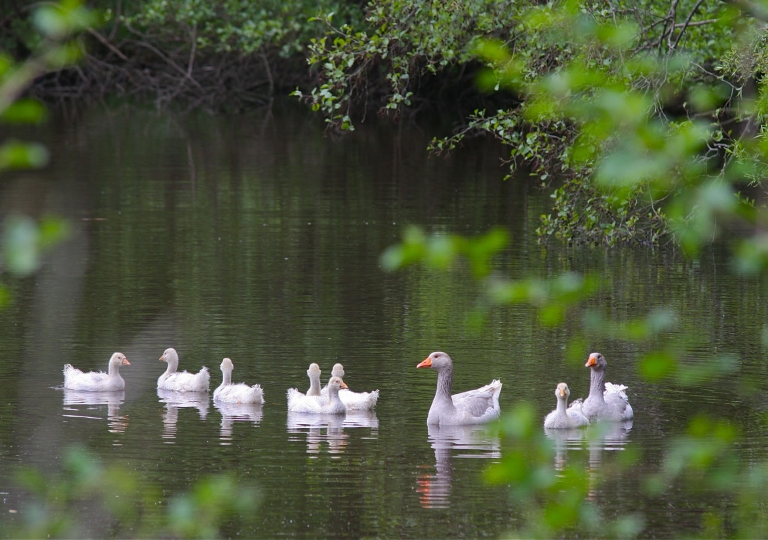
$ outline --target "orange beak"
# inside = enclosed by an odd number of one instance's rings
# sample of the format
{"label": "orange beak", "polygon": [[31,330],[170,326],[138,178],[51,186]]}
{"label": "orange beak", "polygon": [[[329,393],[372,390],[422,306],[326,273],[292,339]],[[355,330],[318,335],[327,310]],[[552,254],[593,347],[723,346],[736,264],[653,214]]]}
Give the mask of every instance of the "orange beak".
{"label": "orange beak", "polygon": [[340,387],[340,388],[344,389],[348,389],[348,385],[346,385],[346,383],[342,381]]}
{"label": "orange beak", "polygon": [[127,358],[124,358],[123,363],[122,361],[122,365],[126,365],[130,366],[131,365]]}
{"label": "orange beak", "polygon": [[566,394],[565,391],[561,389],[560,391],[560,395],[563,396],[567,395]]}
{"label": "orange beak", "polygon": [[165,360],[164,356],[161,356],[159,359],[159,361],[163,361]]}
{"label": "orange beak", "polygon": [[431,368],[432,364],[431,357],[427,357],[426,359],[417,365],[417,368]]}
{"label": "orange beak", "polygon": [[590,356],[586,364],[585,363],[585,367],[591,367],[596,365],[596,361],[594,357],[595,356]]}

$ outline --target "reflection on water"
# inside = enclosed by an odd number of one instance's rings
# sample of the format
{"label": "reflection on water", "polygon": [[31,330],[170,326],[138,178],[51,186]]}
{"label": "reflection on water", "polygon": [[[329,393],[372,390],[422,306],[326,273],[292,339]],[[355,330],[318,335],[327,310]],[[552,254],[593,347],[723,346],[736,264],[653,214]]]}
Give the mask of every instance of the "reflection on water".
{"label": "reflection on water", "polygon": [[220,402],[214,402],[214,406],[222,414],[220,433],[221,445],[227,446],[232,444],[233,425],[235,421],[251,422],[253,426],[257,426],[262,419],[263,413],[261,404],[240,404]]}
{"label": "reflection on water", "polygon": [[501,457],[500,446],[500,440],[498,434],[481,425],[463,426],[441,426],[429,425],[428,430],[428,439],[435,452],[435,475],[422,475],[417,478],[420,503],[423,508],[448,508],[450,504],[450,499],[452,476],[452,457],[463,458],[490,458],[497,459]]}
{"label": "reflection on water", "polygon": [[[378,439],[378,420],[375,413],[371,411],[350,413],[338,415],[332,415],[301,413],[289,411],[287,415],[287,430],[289,434],[306,434],[307,453],[315,457],[319,454],[324,443],[328,443],[328,453],[334,455],[343,454],[347,445],[349,435],[344,432],[344,428],[371,428],[371,439]],[[304,441],[301,437],[289,437],[289,441]]]}
{"label": "reflection on water", "polygon": [[[55,157],[48,168],[1,183],[2,210],[62,215],[71,221],[72,236],[50,252],[40,272],[14,289],[14,307],[0,311],[3,402],[0,411],[0,485],[12,485],[14,464],[60,468],[62,445],[91,436],[87,445],[111,460],[134,463],[142,490],[168,484],[167,498],[230,458],[264,488],[262,537],[394,537],[502,536],[518,522],[519,511],[478,473],[487,463],[455,458],[473,451],[442,437],[425,440],[424,419],[435,391],[434,381],[416,375],[414,363],[442,342],[461,362],[456,388],[515,372],[515,383],[500,396],[503,412],[523,395],[543,415],[552,410],[552,389],[558,380],[574,380],[571,390],[585,396],[589,381],[583,365],[563,361],[569,338],[583,336],[583,320],[571,316],[558,331],[540,324],[536,312],[519,305],[491,311],[477,331],[465,331],[467,318],[482,295],[465,264],[446,274],[416,267],[395,273],[382,272],[380,254],[411,222],[435,233],[477,235],[501,224],[515,240],[494,262],[494,270],[516,279],[552,277],[569,271],[605,276],[604,288],[589,304],[619,322],[674,305],[679,330],[697,329],[696,345],[679,340],[684,363],[705,361],[721,350],[738,351],[733,383],[703,382],[705,386],[653,385],[642,379],[635,364],[643,345],[607,340],[611,378],[629,385],[639,421],[632,431],[590,439],[590,429],[559,442],[559,467],[577,466],[600,473],[596,493],[606,515],[630,514],[642,508],[653,535],[672,538],[701,532],[681,525],[676,513],[691,506],[687,494],[670,491],[668,501],[651,500],[636,489],[639,475],[652,471],[692,415],[703,413],[729,419],[744,435],[745,446],[734,449],[734,459],[746,466],[767,453],[759,394],[734,394],[737,382],[758,390],[765,379],[765,350],[759,337],[768,314],[765,282],[739,279],[725,271],[729,259],[718,252],[689,264],[674,253],[642,248],[578,249],[550,244],[544,253],[533,232],[551,204],[547,190],[531,190],[528,182],[502,182],[497,151],[479,144],[445,160],[427,159],[424,149],[435,133],[397,127],[395,136],[370,124],[340,141],[322,137],[323,126],[282,115],[262,134],[249,114],[227,118],[100,110],[37,129]],[[155,384],[162,369],[156,358],[170,343],[189,353],[181,368],[193,369],[225,356],[240,358],[237,371],[280,397],[289,385],[304,385],[308,354],[327,363],[341,361],[360,377],[354,386],[382,389],[375,418],[290,420],[286,429],[285,405],[266,405],[259,425],[232,424],[232,446],[221,446],[220,428],[229,429],[206,395],[197,403],[173,394],[158,407]],[[49,387],[61,384],[62,364],[120,348],[138,363],[124,373],[127,402],[64,405]],[[638,466],[607,478],[608,466],[629,438],[639,457]],[[104,536],[102,512],[84,514],[79,523],[93,522],[90,536]],[[423,510],[411,493],[417,486],[425,506],[450,505],[450,514]],[[300,467],[318,452],[332,467]],[[233,526],[227,535],[249,536]],[[210,410],[217,418],[200,422]]]}
{"label": "reflection on water", "polygon": [[[93,416],[89,414],[83,414],[83,411],[92,411],[101,409],[97,405],[107,405],[107,413],[108,431],[112,433],[124,433],[128,425],[128,415],[119,416],[119,408],[125,399],[125,391],[109,392],[93,392],[74,390],[63,388],[63,403],[65,412],[62,416],[73,418],[80,418],[101,420],[102,416]],[[112,445],[119,446],[120,442],[116,440]],[[73,407],[73,405],[85,405],[89,407]]]}
{"label": "reflection on water", "polygon": [[562,471],[567,463],[567,454],[568,450],[581,450],[586,437],[587,429],[554,429],[544,428],[545,435],[553,441],[555,452],[555,470]]}
{"label": "reflection on water", "polygon": [[343,427],[348,428],[354,428],[359,427],[370,428],[372,429],[370,438],[374,439],[378,439],[378,419],[374,411],[356,411],[352,412],[347,412],[343,422]]}
{"label": "reflection on water", "polygon": [[544,429],[546,436],[554,442],[555,454],[555,469],[560,472],[565,468],[569,451],[583,451],[585,442],[589,455],[589,472],[590,486],[587,499],[595,499],[599,482],[599,472],[602,465],[603,452],[623,450],[629,440],[629,434],[633,426],[633,420],[624,422],[604,422],[589,426],[585,429]]}
{"label": "reflection on water", "polygon": [[163,415],[163,438],[168,439],[165,444],[174,444],[177,429],[176,425],[178,420],[179,408],[197,408],[201,421],[206,419],[209,406],[209,397],[208,393],[202,392],[175,392],[161,389],[157,389],[157,394],[160,399],[160,402],[165,403],[166,409]]}
{"label": "reflection on water", "polygon": [[[289,434],[297,434],[306,433],[307,454],[320,454],[322,443],[328,442],[328,454],[340,454],[344,452],[344,448],[347,444],[348,435],[345,434],[343,429],[344,415],[328,415],[304,413],[298,413],[289,411],[287,417],[287,429]],[[289,441],[301,441],[301,437],[289,437]]]}

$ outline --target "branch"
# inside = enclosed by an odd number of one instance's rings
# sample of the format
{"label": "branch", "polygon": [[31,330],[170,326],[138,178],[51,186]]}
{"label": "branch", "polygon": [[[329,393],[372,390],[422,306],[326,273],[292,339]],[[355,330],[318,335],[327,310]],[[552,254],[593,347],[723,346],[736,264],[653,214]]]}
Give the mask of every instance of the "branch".
{"label": "branch", "polygon": [[[693,16],[698,9],[700,7],[704,0],[698,0],[695,6],[691,10],[676,39],[674,44],[670,49],[675,50],[690,23]],[[673,30],[671,28],[671,33]]]}
{"label": "branch", "polygon": [[[134,40],[131,42],[137,45],[148,49],[156,54],[170,65],[185,77],[187,76],[187,71],[182,68],[171,59],[164,55],[163,53],[153,46],[145,42]],[[193,78],[190,79],[194,85],[201,89],[202,89],[201,85]]]}
{"label": "branch", "polygon": [[113,45],[105,38],[98,32],[97,32],[91,28],[88,28],[87,31],[105,46],[113,52],[120,58],[125,61],[128,61],[128,59],[118,48]]}

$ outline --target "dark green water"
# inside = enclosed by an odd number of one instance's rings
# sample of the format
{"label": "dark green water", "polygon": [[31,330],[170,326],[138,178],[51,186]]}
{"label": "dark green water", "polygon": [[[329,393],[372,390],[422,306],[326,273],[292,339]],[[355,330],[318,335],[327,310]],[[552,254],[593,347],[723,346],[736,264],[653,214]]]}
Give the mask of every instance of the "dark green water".
{"label": "dark green water", "polygon": [[[137,473],[145,487],[160,487],[168,498],[212,472],[231,471],[261,488],[256,529],[230,531],[243,537],[497,537],[521,525],[520,507],[505,488],[485,485],[481,472],[505,453],[499,437],[462,429],[430,432],[425,423],[435,384],[434,372],[414,369],[433,350],[449,351],[456,363],[456,392],[502,378],[502,410],[521,400],[531,401],[543,416],[555,406],[554,387],[567,380],[574,398],[587,395],[589,377],[582,363],[593,349],[603,352],[610,363],[608,380],[627,384],[636,416],[632,430],[620,430],[589,446],[559,442],[559,460],[575,460],[596,471],[627,445],[643,451],[643,461],[617,481],[598,485],[591,495],[609,516],[644,509],[648,530],[660,537],[674,537],[697,523],[702,507],[680,495],[680,500],[638,498],[638,486],[646,472],[654,471],[670,437],[681,432],[691,414],[701,410],[730,418],[745,431],[742,460],[764,459],[765,438],[757,420],[764,411],[759,394],[736,390],[745,384],[758,388],[768,372],[760,337],[767,313],[763,283],[734,279],[720,255],[710,255],[695,263],[649,249],[543,249],[533,234],[547,196],[518,182],[504,182],[496,147],[479,141],[448,159],[428,157],[424,149],[431,135],[412,129],[364,125],[350,138],[325,137],[315,120],[280,112],[273,117],[185,118],[126,110],[92,110],[68,125],[54,122],[33,135],[47,143],[55,159],[47,170],[1,177],[0,211],[63,215],[74,224],[74,235],[51,253],[37,275],[11,283],[15,303],[0,313],[0,448],[3,513],[24,511],[25,499],[10,481],[14,464],[58,471],[63,448],[78,442],[106,461],[118,461]],[[444,274],[416,268],[391,275],[381,271],[379,256],[411,222],[431,230],[476,235],[497,224],[509,228],[513,244],[498,260],[498,270],[514,277],[552,277],[566,270],[599,272],[607,281],[591,304],[616,320],[628,320],[657,307],[673,307],[680,315],[679,333],[694,330],[696,341],[687,348],[686,361],[694,363],[727,351],[738,356],[737,370],[729,380],[694,388],[647,384],[635,373],[636,345],[586,337],[580,364],[566,360],[565,344],[583,333],[583,322],[574,317],[557,329],[543,327],[530,307],[494,311],[483,329],[471,330],[464,324],[479,295],[463,267]],[[231,411],[203,401],[164,399],[154,387],[165,366],[157,360],[167,346],[178,349],[183,370],[211,369],[211,390],[220,383],[219,363],[225,355],[235,362],[234,380],[262,384],[267,402],[261,409]],[[381,391],[375,415],[328,422],[287,415],[285,393],[289,387],[307,388],[306,368],[317,361],[327,376],[335,362],[343,362],[350,389]],[[132,365],[122,369],[126,392],[112,403],[57,389],[65,362],[84,370],[103,370],[113,351],[125,352]],[[103,536],[110,530],[102,515],[81,507],[84,535]]]}

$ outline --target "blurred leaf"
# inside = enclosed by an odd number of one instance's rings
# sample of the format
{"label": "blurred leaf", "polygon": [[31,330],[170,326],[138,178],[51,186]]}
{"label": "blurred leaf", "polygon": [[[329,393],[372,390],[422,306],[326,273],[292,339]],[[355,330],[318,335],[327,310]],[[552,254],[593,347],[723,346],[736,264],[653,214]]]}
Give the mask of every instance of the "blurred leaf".
{"label": "blurred leaf", "polygon": [[1,309],[9,305],[12,299],[10,291],[4,285],[0,284],[0,309]]}
{"label": "blurred leaf", "polygon": [[42,122],[46,119],[47,113],[45,106],[37,100],[31,99],[21,99],[12,104],[0,114],[0,121],[9,124],[38,124]]}
{"label": "blurred leaf", "polygon": [[39,229],[39,247],[44,250],[49,248],[61,242],[69,237],[71,233],[71,226],[69,221],[65,219],[53,217],[45,217],[40,220],[38,225]]}
{"label": "blurred leaf", "polygon": [[676,378],[678,383],[684,386],[694,386],[701,385],[712,379],[713,379],[731,374],[738,369],[739,363],[739,359],[737,355],[731,354],[722,354],[712,358],[702,358],[693,365],[681,364]]}
{"label": "blurred leaf", "polygon": [[585,329],[598,335],[611,338],[635,341],[643,341],[660,334],[674,329],[677,321],[677,316],[672,310],[665,308],[656,308],[647,315],[626,322],[616,321],[608,318],[598,311],[592,310],[585,311],[584,322]]}
{"label": "blurred leaf", "polygon": [[47,149],[43,145],[35,143],[23,143],[16,141],[9,141],[0,146],[0,170],[9,169],[39,168],[45,166],[48,162],[49,157]]}
{"label": "blurred leaf", "polygon": [[639,365],[639,370],[642,376],[646,379],[653,382],[657,382],[673,374],[677,369],[677,361],[674,355],[665,351],[659,351],[644,355],[641,359]]}
{"label": "blurred leaf", "polygon": [[403,243],[388,247],[381,257],[381,263],[384,269],[388,271],[392,271],[413,264],[422,260],[426,252],[426,237],[422,229],[414,226],[410,226],[404,231],[403,238]]}
{"label": "blurred leaf", "polygon": [[26,216],[12,215],[7,218],[4,225],[3,253],[6,269],[15,275],[24,276],[35,271],[39,265],[39,231],[34,220]]}
{"label": "blurred leaf", "polygon": [[88,28],[94,25],[98,19],[94,12],[88,9],[78,0],[63,0],[55,4],[45,4],[35,10],[32,19],[37,29],[49,38],[55,40],[60,40],[74,33]]}

